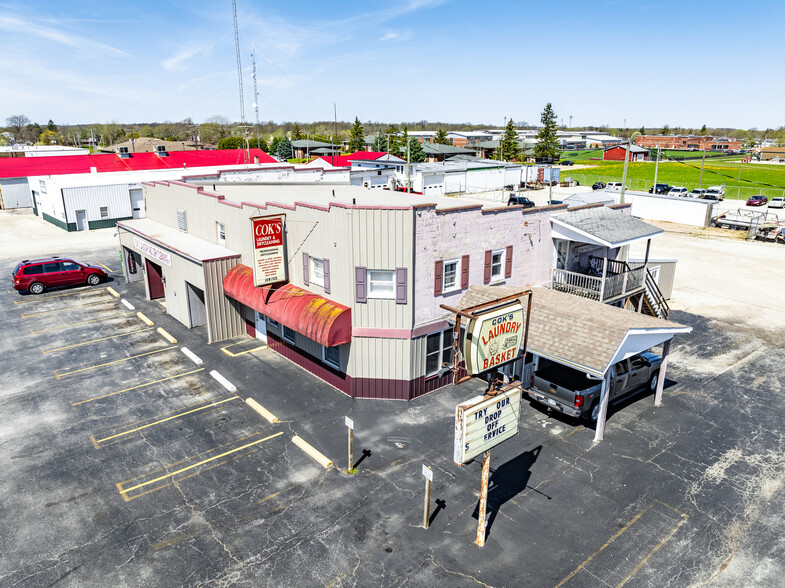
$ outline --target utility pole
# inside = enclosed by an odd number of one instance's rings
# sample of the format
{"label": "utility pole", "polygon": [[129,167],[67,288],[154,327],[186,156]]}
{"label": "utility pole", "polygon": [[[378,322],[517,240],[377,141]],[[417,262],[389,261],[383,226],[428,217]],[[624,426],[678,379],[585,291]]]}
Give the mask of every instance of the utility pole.
{"label": "utility pole", "polygon": [[620,204],[625,204],[625,195],[627,176],[628,166],[631,144],[631,143],[628,139],[625,155],[625,159],[620,198]]}
{"label": "utility pole", "polygon": [[410,167],[410,146],[411,136],[407,136],[407,193],[411,193],[411,188]]}
{"label": "utility pole", "polygon": [[241,122],[243,124],[245,123],[244,102],[243,90],[242,71],[239,40],[238,25],[236,0],[233,0],[232,4],[233,6],[233,16],[236,51],[236,56],[238,72],[239,93]]}
{"label": "utility pole", "polygon": [[702,188],[702,180],[704,168],[705,159],[706,153],[705,144],[704,144],[702,161],[701,166],[700,176],[699,183],[699,189]]}
{"label": "utility pole", "polygon": [[657,182],[658,166],[660,158],[660,146],[658,145],[657,149],[657,153],[655,167],[654,183],[652,191],[653,195],[657,195]]}

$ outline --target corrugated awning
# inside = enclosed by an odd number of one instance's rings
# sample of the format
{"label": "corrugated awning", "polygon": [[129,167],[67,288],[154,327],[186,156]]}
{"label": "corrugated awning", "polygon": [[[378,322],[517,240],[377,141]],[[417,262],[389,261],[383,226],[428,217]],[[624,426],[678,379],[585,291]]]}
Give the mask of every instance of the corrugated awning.
{"label": "corrugated awning", "polygon": [[250,267],[241,264],[232,268],[223,279],[223,287],[226,295],[317,342],[326,347],[330,347],[350,342],[351,338],[351,308],[290,284],[277,287],[256,287],[253,282],[253,273]]}

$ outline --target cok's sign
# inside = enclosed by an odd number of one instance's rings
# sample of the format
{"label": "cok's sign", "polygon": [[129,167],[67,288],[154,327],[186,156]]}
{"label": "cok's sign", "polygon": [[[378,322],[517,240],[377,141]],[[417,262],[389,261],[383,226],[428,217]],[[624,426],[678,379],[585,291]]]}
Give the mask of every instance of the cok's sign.
{"label": "cok's sign", "polygon": [[523,309],[520,303],[484,314],[469,321],[463,345],[465,364],[468,375],[475,375],[497,367],[518,358],[524,331],[524,316]]}
{"label": "cok's sign", "polygon": [[287,281],[287,265],[285,255],[284,224],[286,215],[273,215],[275,216],[256,217],[252,218],[254,261],[253,267],[254,283],[256,287]]}
{"label": "cok's sign", "polygon": [[501,392],[485,400],[480,396],[456,406],[454,457],[455,463],[462,464],[488,450],[518,433],[521,398],[521,386]]}

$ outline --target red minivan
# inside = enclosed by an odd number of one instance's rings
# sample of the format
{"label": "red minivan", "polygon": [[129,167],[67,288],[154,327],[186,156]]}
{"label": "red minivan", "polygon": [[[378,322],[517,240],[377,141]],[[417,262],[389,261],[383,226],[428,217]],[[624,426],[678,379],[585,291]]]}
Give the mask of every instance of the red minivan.
{"label": "red minivan", "polygon": [[22,291],[26,290],[33,294],[40,294],[47,288],[59,286],[82,284],[96,285],[108,277],[104,270],[96,266],[80,264],[70,259],[53,257],[44,259],[32,260],[24,260],[16,266],[12,274],[13,288]]}

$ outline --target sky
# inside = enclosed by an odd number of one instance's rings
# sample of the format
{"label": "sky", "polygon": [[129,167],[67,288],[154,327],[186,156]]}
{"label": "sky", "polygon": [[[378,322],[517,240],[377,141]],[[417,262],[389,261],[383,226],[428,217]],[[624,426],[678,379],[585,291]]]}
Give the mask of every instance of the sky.
{"label": "sky", "polygon": [[[785,124],[785,65],[779,52],[785,4],[782,0],[746,2],[719,0],[494,0],[299,1],[237,0],[246,121],[255,121],[251,50],[256,52],[259,119],[279,122],[332,120],[335,106],[339,120],[397,122],[423,120],[501,126],[506,119],[537,124],[545,103],[552,102],[558,121],[575,126],[606,125],[612,128],[685,127],[775,128]],[[50,118],[59,124],[166,122],[190,118],[199,123],[217,114],[239,122],[240,107],[231,0],[67,0],[0,0],[0,121],[17,113],[43,124]]]}

